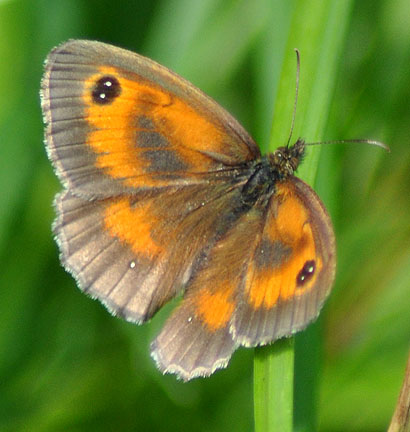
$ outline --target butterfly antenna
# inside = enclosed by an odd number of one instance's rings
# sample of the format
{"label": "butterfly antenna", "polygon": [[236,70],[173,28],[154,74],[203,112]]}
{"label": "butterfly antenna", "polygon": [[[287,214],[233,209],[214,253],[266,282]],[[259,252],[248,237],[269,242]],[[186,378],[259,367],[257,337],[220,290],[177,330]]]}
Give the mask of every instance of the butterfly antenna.
{"label": "butterfly antenna", "polygon": [[346,140],[335,140],[325,141],[319,142],[305,143],[306,146],[317,145],[334,144],[355,143],[360,143],[372,145],[380,147],[384,149],[388,152],[390,152],[390,148],[385,144],[379,141],[366,139],[348,139]]}
{"label": "butterfly antenna", "polygon": [[293,132],[295,122],[297,105],[298,99],[299,86],[300,72],[300,54],[299,50],[295,47],[296,59],[297,60],[296,77],[295,96],[294,103],[292,119],[291,127],[289,136],[288,141],[286,147],[290,147],[289,146]]}

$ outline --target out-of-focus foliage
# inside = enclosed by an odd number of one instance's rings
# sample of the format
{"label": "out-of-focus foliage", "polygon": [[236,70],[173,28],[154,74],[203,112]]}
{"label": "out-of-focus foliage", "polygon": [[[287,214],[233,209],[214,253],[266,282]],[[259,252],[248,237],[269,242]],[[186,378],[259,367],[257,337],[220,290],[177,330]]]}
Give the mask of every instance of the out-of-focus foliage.
{"label": "out-of-focus foliage", "polygon": [[[232,111],[264,147],[267,143],[272,114],[273,99],[294,5],[294,1],[162,1],[10,0],[0,3],[0,431],[93,431],[146,430],[247,431],[252,429],[252,350],[239,349],[227,370],[186,385],[158,372],[149,356],[149,343],[160,327],[170,308],[160,312],[152,322],[140,328],[110,316],[101,305],[80,293],[71,277],[60,267],[50,228],[53,218],[52,199],[60,187],[46,158],[38,92],[44,58],[53,46],[71,37],[103,40],[145,54],[185,76]],[[325,139],[376,138],[390,144],[391,154],[361,145],[323,147],[317,189],[330,211],[335,226],[338,248],[338,270],[335,288],[322,316],[324,344],[317,406],[321,431],[385,431],[397,398],[409,348],[410,318],[410,5],[407,0],[358,0],[352,11],[347,39],[339,63],[337,83]],[[302,53],[301,86],[309,77],[303,77],[303,58],[310,53]]]}

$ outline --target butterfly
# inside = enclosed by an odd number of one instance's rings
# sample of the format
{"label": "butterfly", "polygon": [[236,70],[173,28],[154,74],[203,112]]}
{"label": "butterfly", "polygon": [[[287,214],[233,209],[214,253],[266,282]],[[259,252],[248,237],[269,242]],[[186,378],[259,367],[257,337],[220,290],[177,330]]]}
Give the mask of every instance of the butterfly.
{"label": "butterfly", "polygon": [[336,255],[334,231],[326,209],[312,188],[294,175],[306,151],[303,139],[263,156],[254,140],[228,112],[186,80],[150,59],[116,47],[95,41],[71,40],[53,49],[47,59],[41,89],[42,108],[46,125],[46,145],[48,156],[64,188],[55,198],[56,219],[53,227],[63,266],[73,275],[82,291],[99,300],[114,314],[136,323],[146,322],[167,302],[182,293],[183,298],[151,345],[151,353],[161,372],[175,373],[182,380],[211,375],[216,369],[226,367],[236,347],[264,345],[303,329],[318,316],[334,280]]}

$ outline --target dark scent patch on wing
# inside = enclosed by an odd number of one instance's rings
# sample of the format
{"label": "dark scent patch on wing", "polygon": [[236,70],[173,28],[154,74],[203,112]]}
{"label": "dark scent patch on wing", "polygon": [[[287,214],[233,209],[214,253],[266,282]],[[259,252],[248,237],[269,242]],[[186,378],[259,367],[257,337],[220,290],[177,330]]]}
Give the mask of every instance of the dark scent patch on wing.
{"label": "dark scent patch on wing", "polygon": [[255,262],[257,267],[261,269],[270,268],[275,268],[286,262],[291,254],[292,249],[281,242],[277,241],[271,242],[269,239],[263,238],[255,252]]}
{"label": "dark scent patch on wing", "polygon": [[144,158],[150,163],[149,167],[147,169],[148,172],[161,172],[165,171],[168,172],[187,171],[188,167],[177,155],[174,151],[164,150],[150,150],[143,153]]}
{"label": "dark scent patch on wing", "polygon": [[156,148],[162,148],[167,147],[169,143],[164,136],[156,132],[142,131],[137,131],[136,142],[137,147]]}
{"label": "dark scent patch on wing", "polygon": [[142,115],[137,117],[137,127],[143,129],[154,129],[155,127],[154,123],[153,122],[149,117]]}

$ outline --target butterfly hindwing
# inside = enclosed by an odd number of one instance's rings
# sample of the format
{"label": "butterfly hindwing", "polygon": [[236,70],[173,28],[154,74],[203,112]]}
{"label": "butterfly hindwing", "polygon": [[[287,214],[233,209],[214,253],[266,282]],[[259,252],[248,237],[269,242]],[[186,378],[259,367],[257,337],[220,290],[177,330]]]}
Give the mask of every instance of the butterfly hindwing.
{"label": "butterfly hindwing", "polygon": [[223,234],[213,246],[206,258],[196,270],[187,284],[186,292],[181,304],[171,315],[152,345],[152,354],[160,369],[165,372],[177,373],[182,379],[187,380],[197,376],[208,376],[218,368],[225,367],[238,344],[233,338],[230,329],[232,320],[238,307],[238,290],[241,286],[244,278],[251,254],[251,250],[248,246],[260,230],[263,212],[253,209],[242,213],[228,231]]}
{"label": "butterfly hindwing", "polygon": [[240,190],[234,187],[229,189],[218,186],[191,185],[181,188],[135,194],[100,200],[88,201],[65,191],[56,198],[57,219],[54,228],[59,245],[63,264],[76,278],[81,289],[102,301],[113,312],[133,321],[141,322],[152,316],[158,308],[183,288],[195,266],[206,254],[209,247],[218,235],[229,227],[233,220],[232,209],[240,205]]}
{"label": "butterfly hindwing", "polygon": [[73,40],[54,49],[48,57],[42,85],[42,105],[47,128],[46,136],[48,153],[61,180],[76,194],[88,197],[107,197],[149,188],[194,183],[207,182],[215,171],[220,172],[260,156],[258,148],[252,139],[232,116],[191,84],[166,68],[142,56],[98,42]]}
{"label": "butterfly hindwing", "polygon": [[[127,243],[124,235],[121,240],[121,233],[110,232],[107,228],[106,219],[123,218],[129,207],[126,201],[117,200],[93,201],[88,201],[78,197],[67,191],[57,196],[55,203],[58,215],[54,225],[54,230],[60,250],[61,260],[64,266],[75,278],[80,288],[89,295],[102,301],[111,312],[137,322],[144,321],[147,317],[155,286],[147,286],[144,281],[150,270],[156,263],[156,256],[145,253],[140,255],[131,248],[131,232]],[[136,249],[147,244],[149,237],[144,237],[132,246]],[[156,246],[151,242],[151,252]],[[127,223],[118,229],[126,229]]]}

